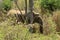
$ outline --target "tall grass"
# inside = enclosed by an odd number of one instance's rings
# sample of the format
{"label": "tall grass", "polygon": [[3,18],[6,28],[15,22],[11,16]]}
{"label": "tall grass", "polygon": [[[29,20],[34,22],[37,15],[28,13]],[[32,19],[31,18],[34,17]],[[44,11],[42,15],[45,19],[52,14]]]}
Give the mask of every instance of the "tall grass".
{"label": "tall grass", "polygon": [[57,32],[60,32],[60,10],[56,10],[58,11],[52,12],[54,13],[53,17],[53,21],[54,20],[56,24],[56,28]]}

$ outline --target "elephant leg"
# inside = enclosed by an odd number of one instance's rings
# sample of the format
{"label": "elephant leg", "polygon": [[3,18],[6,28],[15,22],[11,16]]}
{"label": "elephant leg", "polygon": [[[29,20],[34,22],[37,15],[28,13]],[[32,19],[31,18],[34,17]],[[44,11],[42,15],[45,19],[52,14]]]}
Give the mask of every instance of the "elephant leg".
{"label": "elephant leg", "polygon": [[37,16],[37,17],[34,18],[34,22],[32,23],[38,23],[40,25],[39,29],[40,33],[43,33],[43,22],[41,18]]}

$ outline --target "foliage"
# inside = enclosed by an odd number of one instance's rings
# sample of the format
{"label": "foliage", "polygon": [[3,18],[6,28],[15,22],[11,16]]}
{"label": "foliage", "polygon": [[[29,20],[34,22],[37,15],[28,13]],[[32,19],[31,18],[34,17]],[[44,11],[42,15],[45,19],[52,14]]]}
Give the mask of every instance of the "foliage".
{"label": "foliage", "polygon": [[57,9],[60,9],[60,0],[46,0],[48,1],[44,0],[41,0],[41,7],[42,7],[50,11],[53,11]]}
{"label": "foliage", "polygon": [[10,0],[3,0],[3,9],[7,11],[11,9],[12,5],[12,1]]}

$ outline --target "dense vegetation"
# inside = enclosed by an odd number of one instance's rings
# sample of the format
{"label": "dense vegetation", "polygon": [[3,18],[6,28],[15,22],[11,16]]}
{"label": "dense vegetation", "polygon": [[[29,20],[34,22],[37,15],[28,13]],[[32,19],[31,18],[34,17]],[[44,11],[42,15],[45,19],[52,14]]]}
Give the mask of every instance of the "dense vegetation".
{"label": "dense vegetation", "polygon": [[[12,18],[11,16],[9,17],[6,16],[7,12],[11,9],[17,9],[17,8],[13,0],[4,0],[0,2],[0,40],[60,40],[60,0],[46,0],[48,1],[44,0],[34,0],[34,11],[38,12],[39,14],[40,12],[40,17],[41,15],[43,21],[43,25],[44,31],[43,29],[44,33],[43,34],[37,33],[39,32],[34,33],[30,33],[29,31],[29,27],[26,27],[28,26],[22,23],[18,24],[17,24],[15,20],[17,19],[13,16]],[[19,8],[24,10],[25,6],[25,1],[23,0],[19,0],[17,1],[18,3]],[[36,24],[34,24],[37,29],[38,29],[37,27],[39,26]],[[29,7],[29,3],[27,0],[28,4],[28,8]],[[6,14],[4,13],[6,10]],[[3,11],[4,11],[4,12],[3,13]],[[42,16],[42,14],[43,14],[43,15]],[[54,15],[51,15],[52,14]],[[39,30],[37,30],[37,31],[38,31]],[[59,35],[58,36],[58,34],[59,34]]]}

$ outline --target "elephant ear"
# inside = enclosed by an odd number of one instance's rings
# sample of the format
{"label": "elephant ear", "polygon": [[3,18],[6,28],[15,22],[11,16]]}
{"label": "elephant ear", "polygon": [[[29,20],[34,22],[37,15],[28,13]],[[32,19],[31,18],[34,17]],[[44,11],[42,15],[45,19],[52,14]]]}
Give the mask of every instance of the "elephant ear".
{"label": "elephant ear", "polygon": [[39,16],[39,13],[33,11],[33,13],[34,17]]}

